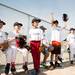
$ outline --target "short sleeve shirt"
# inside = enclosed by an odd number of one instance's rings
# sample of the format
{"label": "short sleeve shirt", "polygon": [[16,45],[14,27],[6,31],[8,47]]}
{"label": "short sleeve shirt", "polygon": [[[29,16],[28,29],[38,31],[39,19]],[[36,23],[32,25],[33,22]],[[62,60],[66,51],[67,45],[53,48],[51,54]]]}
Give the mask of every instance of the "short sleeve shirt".
{"label": "short sleeve shirt", "polygon": [[37,28],[32,28],[32,30],[31,28],[29,32],[30,38],[30,40],[36,40],[36,41],[44,39],[43,38],[43,31],[41,29]]}

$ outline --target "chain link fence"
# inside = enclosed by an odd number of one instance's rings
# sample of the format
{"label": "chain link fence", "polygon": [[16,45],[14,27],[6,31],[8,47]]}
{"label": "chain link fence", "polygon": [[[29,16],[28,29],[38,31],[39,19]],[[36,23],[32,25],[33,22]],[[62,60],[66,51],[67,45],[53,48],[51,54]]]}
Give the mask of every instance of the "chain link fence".
{"label": "chain link fence", "polygon": [[[11,31],[12,29],[13,31],[13,26],[14,22],[21,22],[23,24],[22,33],[26,34],[28,38],[29,38],[29,37],[28,33],[31,26],[31,22],[32,20],[35,16],[30,15],[26,13],[13,8],[8,6],[1,3],[0,4],[0,19],[1,19],[6,22],[6,27],[5,25],[3,30],[7,32]],[[47,28],[47,32],[46,35],[48,39],[49,42],[50,40],[50,33],[51,35],[50,31],[50,27],[51,27],[50,23],[44,20],[41,20],[43,21],[39,24],[45,26]],[[3,69],[2,66],[5,65],[6,61],[5,57],[5,53],[4,53],[0,51],[0,67],[1,69],[0,70]],[[23,62],[23,58],[22,60],[23,56],[18,52],[17,53],[16,60],[16,64],[22,64]],[[67,48],[65,47],[63,52],[66,52],[64,54],[65,60],[68,60],[69,57],[67,51],[65,49]],[[30,63],[34,62],[32,60],[32,58],[30,52],[28,58],[29,56],[28,61]],[[47,59],[50,60],[50,59],[51,58]],[[43,55],[41,55],[42,56],[43,58]],[[42,62],[42,57],[41,59]]]}

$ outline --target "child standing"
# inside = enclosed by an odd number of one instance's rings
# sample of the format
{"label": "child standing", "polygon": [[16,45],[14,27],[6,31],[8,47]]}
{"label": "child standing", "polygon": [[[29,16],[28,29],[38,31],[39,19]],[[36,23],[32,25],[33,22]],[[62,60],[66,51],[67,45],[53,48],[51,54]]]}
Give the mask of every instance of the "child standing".
{"label": "child standing", "polygon": [[15,64],[16,54],[17,49],[16,46],[16,42],[15,38],[18,34],[19,36],[19,32],[22,25],[21,23],[16,22],[15,24],[14,22],[13,28],[14,26],[14,30],[8,34],[9,47],[8,48],[6,51],[6,63],[5,70],[5,74],[8,75],[10,68],[11,65],[11,71],[14,75],[16,72]]}
{"label": "child standing", "polygon": [[[2,29],[3,27],[6,23],[4,21],[0,20],[0,43],[1,44],[5,42],[7,41],[7,38],[5,33]],[[0,51],[1,49],[2,51],[2,48],[0,44]],[[1,75],[1,69],[0,71],[0,75]]]}
{"label": "child standing", "polygon": [[[58,66],[60,66],[60,64],[58,62],[58,57],[61,53],[61,29],[58,25],[59,22],[56,20],[55,19],[52,23],[51,34],[51,43],[54,48],[54,49],[51,53],[51,60],[50,64],[52,64],[50,66],[52,69]],[[55,54],[55,64],[53,64],[53,58]]]}
{"label": "child standing", "polygon": [[43,32],[43,35],[42,46],[45,48],[41,51],[44,56],[43,61],[41,64],[44,68],[47,68],[46,62],[48,57],[49,57],[49,52],[53,51],[54,47],[51,45],[49,45],[48,40],[46,37],[45,32],[47,30],[44,26],[40,26],[40,28]]}
{"label": "child standing", "polygon": [[70,32],[67,38],[67,39],[70,49],[70,63],[73,64],[73,62],[75,59],[75,29],[73,27],[72,29],[71,27]]}
{"label": "child standing", "polygon": [[40,19],[34,18],[32,21],[32,27],[29,32],[30,36],[30,41],[31,51],[33,59],[34,66],[35,72],[36,74],[34,75],[38,75],[40,67],[40,53],[39,48],[41,45],[41,41],[43,37],[43,33],[41,29],[37,27],[39,26],[37,25],[42,21]]}

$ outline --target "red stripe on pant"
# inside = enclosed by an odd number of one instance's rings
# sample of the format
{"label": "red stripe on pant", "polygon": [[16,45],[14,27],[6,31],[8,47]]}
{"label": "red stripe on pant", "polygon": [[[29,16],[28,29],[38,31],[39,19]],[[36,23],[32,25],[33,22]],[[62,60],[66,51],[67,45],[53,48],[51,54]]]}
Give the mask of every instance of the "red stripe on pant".
{"label": "red stripe on pant", "polygon": [[34,68],[37,72],[39,70],[40,66],[40,50],[39,52],[40,43],[42,42],[38,41],[31,41],[30,43],[32,56],[33,58]]}

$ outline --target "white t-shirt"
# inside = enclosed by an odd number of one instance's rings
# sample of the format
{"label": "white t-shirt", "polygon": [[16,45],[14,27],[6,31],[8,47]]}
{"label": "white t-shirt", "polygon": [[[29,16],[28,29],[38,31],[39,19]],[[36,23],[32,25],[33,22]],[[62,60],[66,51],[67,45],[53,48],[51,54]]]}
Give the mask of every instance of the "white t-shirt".
{"label": "white t-shirt", "polygon": [[68,43],[69,41],[70,46],[74,47],[75,49],[75,35],[70,33],[67,38]]}
{"label": "white t-shirt", "polygon": [[56,41],[60,42],[61,40],[61,28],[57,27],[55,28],[51,28],[51,41]]}
{"label": "white t-shirt", "polygon": [[0,43],[3,43],[6,39],[7,41],[7,36],[5,32],[1,31],[0,32]]}
{"label": "white t-shirt", "polygon": [[32,30],[31,28],[29,32],[30,36],[30,40],[29,38],[30,41],[35,40],[36,41],[44,39],[43,38],[43,31],[39,28],[32,28]]}

